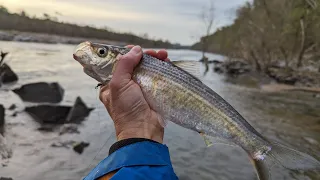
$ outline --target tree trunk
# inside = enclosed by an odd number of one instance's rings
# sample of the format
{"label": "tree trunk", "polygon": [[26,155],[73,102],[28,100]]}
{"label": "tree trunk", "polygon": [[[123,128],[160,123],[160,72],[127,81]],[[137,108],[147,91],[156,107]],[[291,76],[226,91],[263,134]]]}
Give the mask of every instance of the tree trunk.
{"label": "tree trunk", "polygon": [[258,59],[256,57],[253,51],[251,50],[250,49],[250,54],[255,63],[256,70],[259,72],[261,72],[262,69]]}
{"label": "tree trunk", "polygon": [[285,68],[288,69],[289,68],[289,64],[288,55],[285,50],[281,45],[280,47],[280,51],[282,54],[284,58],[285,62]]}
{"label": "tree trunk", "polygon": [[207,73],[209,69],[208,60],[208,59],[205,55],[206,52],[208,48],[208,42],[207,37],[205,37],[203,38],[202,49],[202,59],[201,59],[205,65],[205,73]]}
{"label": "tree trunk", "polygon": [[297,60],[297,68],[301,67],[302,65],[302,61],[305,50],[305,31],[304,20],[302,19],[300,19],[301,33],[301,44],[300,49]]}

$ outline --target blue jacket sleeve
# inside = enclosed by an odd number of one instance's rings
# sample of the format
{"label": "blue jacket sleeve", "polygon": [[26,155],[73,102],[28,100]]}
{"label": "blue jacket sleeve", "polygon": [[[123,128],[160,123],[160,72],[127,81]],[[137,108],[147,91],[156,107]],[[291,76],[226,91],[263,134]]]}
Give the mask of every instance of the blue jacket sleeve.
{"label": "blue jacket sleeve", "polygon": [[122,179],[131,180],[171,180],[176,180],[178,179],[173,169],[170,158],[169,151],[166,145],[158,143],[147,141],[143,141],[135,143],[122,147],[111,154],[99,163],[88,175],[84,180],[95,180],[113,171],[118,170],[113,176],[110,180],[118,180]]}

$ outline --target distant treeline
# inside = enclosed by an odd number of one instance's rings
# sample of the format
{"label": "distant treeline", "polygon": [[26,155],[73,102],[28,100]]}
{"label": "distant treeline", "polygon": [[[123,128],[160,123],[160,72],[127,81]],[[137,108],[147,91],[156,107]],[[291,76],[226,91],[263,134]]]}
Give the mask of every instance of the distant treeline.
{"label": "distant treeline", "polygon": [[[210,41],[209,51],[224,54],[231,58],[241,58],[255,65],[256,69],[260,71],[266,70],[269,66],[283,62],[287,68],[298,68],[303,66],[307,62],[320,65],[320,0],[255,0],[251,3],[247,3],[242,7],[237,10],[237,17],[233,24],[229,26],[221,28],[211,36],[201,38]],[[196,49],[201,49],[201,43],[197,43],[191,48]]]}
{"label": "distant treeline", "polygon": [[10,13],[6,8],[0,5],[0,29],[5,30],[13,30],[25,32],[44,33],[65,36],[75,37],[92,38],[109,40],[123,42],[130,44],[138,44],[144,47],[151,47],[174,48],[178,48],[181,46],[178,44],[172,44],[168,41],[158,40],[152,40],[128,33],[121,33],[113,32],[109,30],[105,29],[100,29],[88,26],[80,26],[73,24],[58,22],[56,18],[52,17],[45,13],[43,17],[44,18],[30,17],[23,11],[19,14],[14,13]]}

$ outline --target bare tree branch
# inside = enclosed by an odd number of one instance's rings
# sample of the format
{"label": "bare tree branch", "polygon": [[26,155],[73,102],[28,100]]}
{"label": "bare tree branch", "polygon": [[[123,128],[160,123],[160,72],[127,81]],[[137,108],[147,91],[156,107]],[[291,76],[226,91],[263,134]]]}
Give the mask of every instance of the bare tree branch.
{"label": "bare tree branch", "polygon": [[314,9],[316,9],[318,5],[316,1],[314,0],[305,0],[309,5],[310,6]]}

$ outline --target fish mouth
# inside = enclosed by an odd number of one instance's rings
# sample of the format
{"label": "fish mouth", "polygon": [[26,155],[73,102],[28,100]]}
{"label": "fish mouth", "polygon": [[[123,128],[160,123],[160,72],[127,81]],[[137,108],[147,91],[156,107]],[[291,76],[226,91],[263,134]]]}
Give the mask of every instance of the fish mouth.
{"label": "fish mouth", "polygon": [[85,64],[80,61],[80,57],[75,54],[73,54],[73,58],[78,62],[84,67],[85,67]]}
{"label": "fish mouth", "polygon": [[73,59],[76,59],[74,60],[79,61],[79,57],[75,54],[73,54]]}

